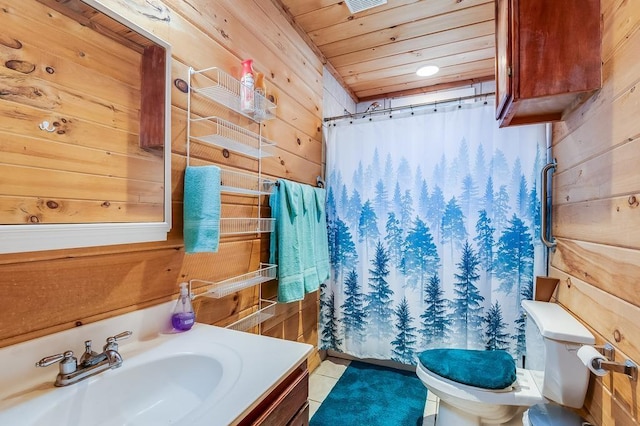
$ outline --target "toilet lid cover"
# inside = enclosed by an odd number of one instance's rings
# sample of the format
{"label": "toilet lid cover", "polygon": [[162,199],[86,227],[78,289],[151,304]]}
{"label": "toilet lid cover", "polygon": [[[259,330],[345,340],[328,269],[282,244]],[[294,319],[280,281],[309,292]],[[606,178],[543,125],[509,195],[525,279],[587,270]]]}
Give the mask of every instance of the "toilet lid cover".
{"label": "toilet lid cover", "polygon": [[516,379],[516,369],[515,362],[511,355],[503,350],[484,351],[461,349],[430,349],[420,353],[418,357],[421,364],[427,369],[436,374],[453,381],[460,383],[485,389],[497,390],[506,388],[512,385]]}

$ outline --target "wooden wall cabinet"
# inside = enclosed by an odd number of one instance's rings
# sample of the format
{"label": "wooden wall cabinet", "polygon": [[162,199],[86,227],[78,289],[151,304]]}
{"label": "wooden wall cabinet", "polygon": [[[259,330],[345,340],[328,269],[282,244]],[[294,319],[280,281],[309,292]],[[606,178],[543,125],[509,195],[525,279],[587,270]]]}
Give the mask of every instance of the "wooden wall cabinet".
{"label": "wooden wall cabinet", "polygon": [[307,426],[309,422],[308,388],[309,378],[309,374],[306,361],[304,361],[286,378],[242,420],[239,423],[240,426]]}
{"label": "wooden wall cabinet", "polygon": [[496,0],[496,117],[501,127],[513,125],[558,121],[601,87],[602,73],[601,68],[601,33],[600,0]]}

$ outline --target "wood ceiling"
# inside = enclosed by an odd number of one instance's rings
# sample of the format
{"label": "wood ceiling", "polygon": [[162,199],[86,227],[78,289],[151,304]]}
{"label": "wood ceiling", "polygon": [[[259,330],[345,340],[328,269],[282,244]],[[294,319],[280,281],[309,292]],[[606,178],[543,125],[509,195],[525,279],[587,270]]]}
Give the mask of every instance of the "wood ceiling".
{"label": "wood ceiling", "polygon": [[[293,22],[317,51],[331,73],[349,90],[356,101],[364,101],[386,97],[395,97],[428,92],[494,79],[495,38],[494,32],[494,0],[388,0],[387,4],[352,14],[344,1],[332,0],[278,0]],[[431,77],[418,77],[415,72],[419,66],[426,64],[437,64],[441,72]]]}

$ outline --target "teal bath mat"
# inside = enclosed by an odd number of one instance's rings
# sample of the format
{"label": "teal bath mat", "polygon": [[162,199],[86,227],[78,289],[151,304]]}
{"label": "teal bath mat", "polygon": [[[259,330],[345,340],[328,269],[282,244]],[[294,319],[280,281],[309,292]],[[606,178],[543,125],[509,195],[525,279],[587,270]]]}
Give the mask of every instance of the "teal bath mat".
{"label": "teal bath mat", "polygon": [[359,362],[353,360],[310,421],[309,426],[421,426],[427,394],[427,390],[414,372],[397,370]]}

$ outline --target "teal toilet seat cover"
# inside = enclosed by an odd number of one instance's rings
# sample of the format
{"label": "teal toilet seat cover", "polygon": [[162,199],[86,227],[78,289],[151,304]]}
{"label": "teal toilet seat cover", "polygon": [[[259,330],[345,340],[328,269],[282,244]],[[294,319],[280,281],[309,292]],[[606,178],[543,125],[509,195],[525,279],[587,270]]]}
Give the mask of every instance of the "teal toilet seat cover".
{"label": "teal toilet seat cover", "polygon": [[505,389],[514,383],[516,379],[516,369],[515,362],[511,355],[503,350],[482,351],[478,350],[456,349],[432,349],[421,352],[418,357],[421,364],[427,369],[436,374],[453,381],[463,384],[493,390]]}

